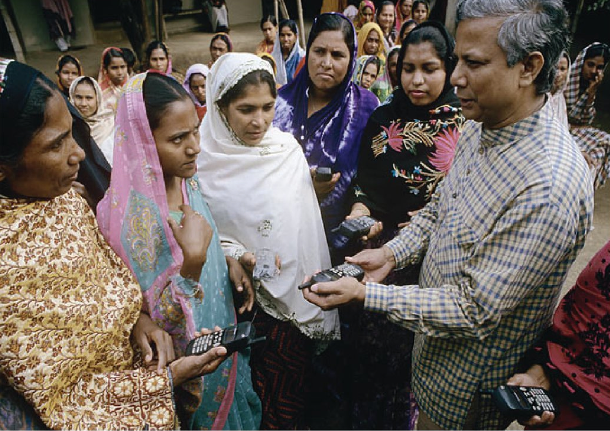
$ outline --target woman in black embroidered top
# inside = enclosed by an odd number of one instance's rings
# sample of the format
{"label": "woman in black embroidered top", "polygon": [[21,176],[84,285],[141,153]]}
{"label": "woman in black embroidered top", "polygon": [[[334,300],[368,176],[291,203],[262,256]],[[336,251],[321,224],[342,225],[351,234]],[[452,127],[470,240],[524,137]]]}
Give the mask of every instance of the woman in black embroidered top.
{"label": "woman in black embroidered top", "polygon": [[[459,104],[449,80],[455,64],[452,55],[454,47],[453,39],[440,23],[426,22],[413,30],[404,41],[399,55],[397,67],[398,86],[394,91],[389,102],[377,108],[369,119],[362,138],[353,204],[350,217],[369,215],[383,222],[383,231],[375,238],[367,242],[367,247],[377,247],[394,237],[398,228],[409,219],[409,213],[420,209],[426,204],[451,165],[457,140],[464,121]],[[416,409],[410,390],[410,361],[413,339],[411,332],[391,323],[382,316],[364,312],[356,316],[341,316],[353,332],[348,349],[353,349],[352,362],[352,428],[357,429],[413,429]],[[386,284],[417,284],[419,268],[410,267],[389,275]]]}
{"label": "woman in black embroidered top", "polygon": [[419,210],[428,202],[438,183],[444,176],[451,165],[455,147],[464,120],[457,98],[449,81],[454,65],[452,57],[453,41],[442,25],[434,22],[426,22],[409,34],[400,52],[397,66],[398,88],[394,91],[390,102],[377,108],[369,119],[362,138],[354,199],[350,216],[371,215],[384,223],[383,237],[394,235],[396,228],[409,219],[409,212]]}

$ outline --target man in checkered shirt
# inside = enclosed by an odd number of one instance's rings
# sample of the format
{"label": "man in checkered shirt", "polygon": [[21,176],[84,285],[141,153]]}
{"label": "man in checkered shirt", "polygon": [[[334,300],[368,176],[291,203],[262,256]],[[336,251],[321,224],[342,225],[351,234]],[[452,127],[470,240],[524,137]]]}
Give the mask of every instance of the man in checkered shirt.
{"label": "man in checkered shirt", "polygon": [[[467,121],[457,146],[453,166],[432,199],[395,238],[379,249],[366,250],[347,260],[366,269],[366,286],[351,278],[315,285],[303,291],[306,299],[326,309],[350,302],[363,302],[365,309],[385,314],[388,319],[416,333],[412,367],[413,388],[420,410],[418,429],[484,429],[505,427],[511,421],[501,416],[490,399],[489,391],[507,381],[520,358],[549,324],[568,270],[582,246],[592,221],[593,193],[586,163],[568,131],[556,119],[545,95],[550,89],[559,55],[567,46],[566,13],[560,0],[463,0],[458,3],[456,45],[457,66],[451,78]],[[378,283],[391,271],[423,260],[418,286],[389,286]]]}

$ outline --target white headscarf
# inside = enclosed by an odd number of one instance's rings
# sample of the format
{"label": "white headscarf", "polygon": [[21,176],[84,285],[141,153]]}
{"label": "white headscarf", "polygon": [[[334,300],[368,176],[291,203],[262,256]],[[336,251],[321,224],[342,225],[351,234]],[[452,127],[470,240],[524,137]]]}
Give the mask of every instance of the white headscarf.
{"label": "white headscarf", "polygon": [[77,87],[86,77],[93,83],[93,87],[96,94],[97,104],[97,109],[95,113],[89,117],[82,117],[89,126],[91,135],[112,167],[114,142],[114,122],[115,114],[113,110],[104,105],[101,87],[95,79],[90,77],[82,76],[75,79],[70,86],[69,90],[70,100],[72,104],[76,106],[74,96]]}
{"label": "white headscarf", "polygon": [[187,92],[190,96],[196,106],[205,106],[205,104],[200,103],[196,96],[192,91],[190,87],[190,79],[193,74],[199,74],[203,75],[206,80],[209,72],[208,66],[198,63],[192,65],[187,69],[185,77],[183,83],[183,87]]}
{"label": "white headscarf", "polygon": [[569,75],[571,63],[571,60],[568,53],[564,52],[560,58],[564,58],[564,54],[568,62],[568,72],[560,88],[557,89],[555,93],[549,92],[549,103],[551,104],[554,113],[559,122],[565,126],[569,131],[569,126],[567,112],[567,108],[564,93],[568,85]]}
{"label": "white headscarf", "polygon": [[219,58],[210,70],[206,94],[208,111],[201,125],[201,151],[198,161],[199,176],[205,197],[217,225],[225,253],[237,257],[247,251],[253,252],[261,248],[269,248],[279,255],[282,265],[280,275],[269,281],[263,281],[257,288],[257,302],[268,314],[282,321],[290,321],[308,337],[320,339],[339,339],[339,319],[337,310],[325,311],[305,300],[297,287],[305,277],[317,270],[330,267],[330,259],[321,217],[307,162],[300,146],[292,135],[271,126],[258,146],[246,146],[233,132],[217,104],[224,94],[252,71],[264,70],[274,75],[268,62],[252,54],[228,53]]}
{"label": "white headscarf", "polygon": [[[275,60],[277,69],[276,80],[278,84],[283,85],[288,84],[288,78],[286,70],[286,65],[289,63],[294,65],[293,72],[295,71],[299,61],[306,55],[305,50],[300,46],[299,35],[296,33],[296,42],[285,61],[283,57],[280,40],[280,27],[276,34],[276,38],[273,49],[271,54]],[[294,64],[295,56],[298,56],[297,64]]]}

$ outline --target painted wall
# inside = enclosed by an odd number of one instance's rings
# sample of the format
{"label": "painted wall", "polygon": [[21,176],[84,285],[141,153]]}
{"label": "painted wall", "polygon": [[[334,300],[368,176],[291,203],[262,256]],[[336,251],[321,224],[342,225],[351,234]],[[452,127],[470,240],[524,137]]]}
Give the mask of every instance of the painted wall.
{"label": "painted wall", "polygon": [[[12,9],[14,13],[15,22],[15,26],[21,38],[25,53],[29,52],[45,50],[57,50],[55,43],[50,39],[46,23],[44,19],[40,0],[9,0]],[[76,37],[72,42],[72,46],[85,46],[95,44],[93,25],[91,21],[88,2],[83,0],[68,0],[74,16],[74,22],[76,29]]]}
{"label": "painted wall", "polygon": [[226,0],[227,7],[229,12],[229,21],[230,25],[255,22],[260,22],[262,15],[262,8],[260,0]]}

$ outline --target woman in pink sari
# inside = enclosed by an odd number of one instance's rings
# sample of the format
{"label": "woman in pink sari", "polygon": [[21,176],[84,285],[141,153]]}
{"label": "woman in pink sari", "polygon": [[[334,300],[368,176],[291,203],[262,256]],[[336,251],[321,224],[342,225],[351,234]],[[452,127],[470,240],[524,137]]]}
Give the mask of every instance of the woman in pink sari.
{"label": "woman in pink sari", "polygon": [[[234,325],[236,320],[231,281],[235,284],[237,294],[244,294],[241,312],[253,306],[253,292],[248,278],[238,262],[224,256],[213,219],[201,192],[201,186],[196,175],[196,159],[199,152],[199,121],[192,101],[182,86],[173,79],[159,73],[151,72],[134,76],[127,84],[117,110],[113,169],[109,191],[97,207],[100,229],[110,245],[125,262],[138,279],[144,298],[143,310],[162,328],[172,336],[176,357],[182,357],[197,328]],[[252,387],[249,364],[249,349],[232,355],[213,373],[202,379],[192,379],[176,389],[176,403],[183,427],[187,429],[257,429],[260,422],[260,401]]]}

